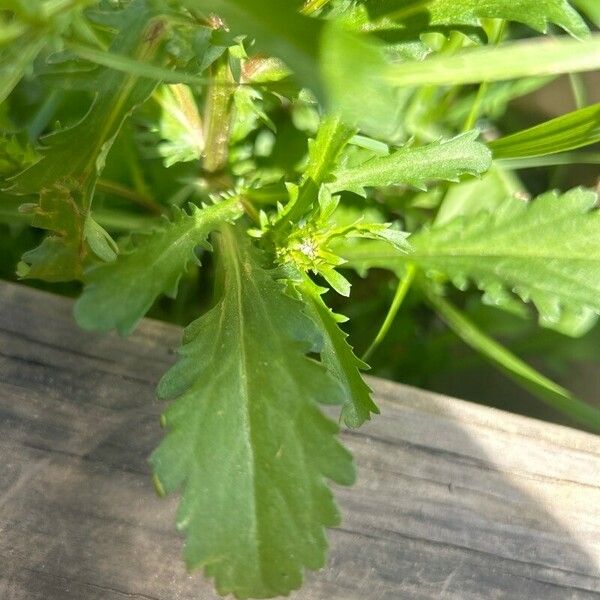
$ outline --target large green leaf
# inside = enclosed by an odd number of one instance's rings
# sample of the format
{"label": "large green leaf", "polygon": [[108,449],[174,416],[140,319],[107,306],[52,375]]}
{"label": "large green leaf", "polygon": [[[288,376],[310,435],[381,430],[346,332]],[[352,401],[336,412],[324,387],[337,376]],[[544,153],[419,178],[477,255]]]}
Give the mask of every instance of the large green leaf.
{"label": "large green leaf", "polygon": [[159,397],[174,400],[162,417],[168,433],[151,458],[159,491],[171,492],[182,486],[183,495],[177,516],[178,527],[186,533],[185,557],[189,568],[203,567],[206,575],[214,578],[220,594],[233,593],[237,598],[283,596],[301,585],[303,568],[319,569],[325,562],[326,541],[324,527],[339,524],[339,515],[324,478],[343,484],[353,483],[354,469],[351,457],[335,438],[338,427],[321,413],[317,404],[343,402],[342,390],[322,365],[306,356],[308,352],[321,350],[315,325],[302,311],[302,304],[286,295],[272,273],[262,268],[256,255],[241,232],[225,226],[216,239],[221,278],[215,307],[186,329],[178,363],[164,377],[158,387]]}
{"label": "large green leaf", "polygon": [[434,221],[435,225],[439,226],[461,216],[472,215],[484,211],[493,212],[506,201],[507,197],[514,196],[526,197],[527,195],[524,187],[513,173],[494,163],[491,168],[480,178],[473,178],[449,187],[439,207]]}
{"label": "large green leaf", "polygon": [[398,114],[402,107],[402,103],[399,99],[399,91],[382,79],[382,75],[388,67],[385,52],[385,46],[372,39],[358,35],[341,27],[334,21],[327,24],[322,36],[320,68],[328,106],[332,112],[341,114],[346,122],[375,137],[387,139],[393,139],[397,133],[398,125],[401,121]]}
{"label": "large green leaf", "polygon": [[408,145],[384,157],[376,157],[356,167],[342,168],[335,172],[335,179],[330,185],[332,192],[346,190],[363,194],[366,187],[378,187],[394,185],[410,185],[424,190],[430,181],[457,181],[462,174],[480,174],[486,171],[491,163],[491,154],[484,144],[477,141],[478,131],[472,131],[450,139],[419,147],[415,147]]}
{"label": "large green leaf", "polygon": [[540,32],[547,32],[549,24],[555,24],[577,37],[585,37],[589,32],[585,22],[567,0],[429,0],[420,6],[416,3],[409,4],[404,0],[366,0],[372,16],[402,17],[409,8],[413,20],[428,28],[450,27],[454,25],[471,26],[479,26],[481,18],[496,18],[521,22]]}
{"label": "large green leaf", "polygon": [[457,218],[442,225],[424,229],[410,238],[413,251],[407,255],[375,243],[350,246],[341,254],[359,269],[377,267],[394,269],[410,261],[433,277],[452,280],[460,289],[473,280],[485,293],[484,301],[505,308],[514,308],[515,295],[525,301],[531,301],[539,311],[541,324],[576,336],[589,328],[594,313],[600,313],[600,211],[596,210],[597,194],[577,187],[564,195],[553,192],[546,193],[530,203],[510,197],[492,213],[485,211]]}
{"label": "large green leaf", "polygon": [[[52,204],[52,211],[45,210],[41,200],[32,224],[52,232],[39,248],[24,256],[25,263],[20,275],[58,281],[81,278],[86,257],[92,248],[86,241],[86,235],[91,229],[87,222],[97,179],[103,169],[106,156],[124,121],[134,108],[146,100],[154,89],[156,82],[105,68],[98,73],[95,97],[87,115],[76,125],[44,137],[40,160],[9,180],[9,192],[20,194],[39,194],[44,196],[46,206]],[[124,11],[121,29],[110,49],[118,54],[131,54],[142,60],[154,56],[159,49],[165,29],[165,19],[156,16],[145,0],[136,0]],[[69,220],[75,222],[75,226],[65,229],[66,211],[71,213]]]}
{"label": "large green leaf", "polygon": [[505,43],[495,47],[489,46],[466,50],[450,55],[439,54],[422,61],[414,61],[390,65],[381,75],[381,81],[394,86],[444,85],[458,85],[491,81],[500,81],[525,77],[556,75],[572,72],[594,71],[600,67],[600,35],[595,35],[582,42],[570,39],[537,39]]}
{"label": "large green leaf", "polygon": [[339,113],[346,122],[357,125],[369,135],[394,141],[401,123],[397,113],[403,107],[402,94],[417,86],[458,85],[483,82],[503,81],[527,77],[542,77],[580,71],[592,71],[600,68],[600,36],[594,36],[583,42],[570,39],[537,39],[505,43],[500,45],[465,49],[452,53],[438,53],[423,60],[392,61],[389,56],[390,48],[373,37],[345,29],[334,21],[324,25],[321,44],[320,67],[328,107],[332,112]]}
{"label": "large green leaf", "polygon": [[600,103],[598,103],[569,113],[528,129],[495,140],[487,145],[493,150],[494,158],[502,159],[507,158],[522,158],[548,155],[567,151],[593,144],[600,141]]}
{"label": "large green leaf", "polygon": [[120,254],[116,260],[94,268],[85,275],[86,287],[75,305],[75,316],[79,325],[85,329],[108,331],[114,328],[122,334],[129,334],[145,314],[159,295],[164,294],[175,297],[179,280],[186,268],[196,257],[194,250],[199,246],[207,247],[208,234],[225,221],[233,219],[242,213],[237,197],[201,209],[192,206],[190,214],[176,211],[174,220],[165,224],[162,228],[149,235],[144,236],[141,241],[132,251]]}

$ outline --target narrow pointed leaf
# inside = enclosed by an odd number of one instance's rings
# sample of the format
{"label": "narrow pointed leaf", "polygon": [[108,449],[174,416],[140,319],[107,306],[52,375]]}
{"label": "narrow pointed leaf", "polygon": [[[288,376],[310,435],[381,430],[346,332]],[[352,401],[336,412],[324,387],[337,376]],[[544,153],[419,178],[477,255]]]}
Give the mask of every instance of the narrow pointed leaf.
{"label": "narrow pointed leaf", "polygon": [[573,0],[573,2],[579,9],[582,13],[586,14],[591,21],[597,26],[595,27],[600,27],[600,3],[597,2],[597,0]]}
{"label": "narrow pointed leaf", "polygon": [[203,567],[206,576],[213,577],[219,594],[233,593],[237,598],[284,596],[301,585],[303,568],[318,569],[325,563],[326,541],[324,527],[339,524],[339,515],[325,478],[347,485],[355,479],[351,455],[336,441],[337,425],[321,414],[318,403],[340,403],[344,397],[341,388],[321,364],[307,357],[307,352],[320,350],[318,330],[302,310],[302,303],[286,295],[271,273],[263,268],[243,233],[226,226],[215,240],[222,278],[215,307],[186,329],[178,363],[165,375],[157,391],[162,398],[174,400],[162,417],[168,434],[150,458],[159,487],[168,493],[182,487],[183,491],[177,517],[178,527],[186,534],[185,559],[190,568]]}
{"label": "narrow pointed leaf", "polygon": [[86,285],[82,294],[75,304],[75,316],[79,325],[85,329],[104,331],[115,329],[122,334],[129,334],[160,294],[175,295],[180,277],[192,261],[197,260],[194,251],[200,245],[206,246],[209,233],[225,222],[241,215],[238,199],[234,198],[203,209],[192,207],[191,214],[181,211],[175,212],[175,219],[149,235],[145,235],[133,250],[122,254],[114,261],[91,269],[85,276]]}
{"label": "narrow pointed leaf", "polygon": [[518,383],[557,410],[579,423],[595,431],[600,432],[600,410],[584,402],[567,390],[549,379],[534,369],[482,331],[463,314],[445,299],[432,290],[428,288],[426,293],[430,302],[450,328],[468,345],[481,354],[494,365]]}
{"label": "narrow pointed leaf", "polygon": [[455,182],[463,174],[480,174],[486,171],[491,163],[491,154],[484,144],[477,141],[478,131],[472,131],[447,140],[419,147],[406,146],[386,156],[374,158],[357,167],[338,170],[335,174],[335,180],[329,185],[333,192],[345,190],[363,194],[366,187],[383,187],[393,185],[408,185],[425,190],[429,182],[442,180]]}
{"label": "narrow pointed leaf", "polygon": [[600,103],[598,103],[569,113],[528,129],[495,140],[487,145],[492,149],[494,157],[498,159],[535,157],[564,152],[593,144],[600,141]]}
{"label": "narrow pointed leaf", "polygon": [[321,355],[323,362],[344,388],[346,399],[342,408],[341,418],[348,427],[357,428],[371,418],[371,414],[379,414],[379,410],[373,401],[371,396],[372,392],[361,375],[361,371],[370,367],[356,356],[347,340],[347,335],[338,325],[344,318],[337,315],[327,307],[321,297],[323,290],[312,284],[302,286],[315,321],[320,325],[324,335],[324,346]]}
{"label": "narrow pointed leaf", "polygon": [[286,224],[295,223],[317,202],[319,191],[323,183],[330,180],[341,153],[354,134],[354,130],[343,123],[339,117],[327,116],[322,119],[315,138],[309,140],[308,163],[305,170],[302,184],[295,199],[286,206],[280,222],[280,227]]}

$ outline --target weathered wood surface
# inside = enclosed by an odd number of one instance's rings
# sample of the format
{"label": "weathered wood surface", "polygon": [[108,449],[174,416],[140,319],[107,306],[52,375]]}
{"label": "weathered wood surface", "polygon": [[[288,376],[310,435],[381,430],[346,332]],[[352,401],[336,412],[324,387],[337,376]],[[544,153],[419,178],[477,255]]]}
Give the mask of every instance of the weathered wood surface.
{"label": "weathered wood surface", "polygon": [[[345,515],[342,527],[331,532],[331,555],[328,569],[308,575],[306,588],[292,596],[297,600],[512,599],[600,599],[600,442],[597,437],[398,385],[371,380],[383,415],[359,431],[344,433],[345,441],[356,455],[361,475],[355,488],[335,490]],[[174,359],[172,352],[181,334],[178,328],[147,320],[130,339],[83,333],[71,322],[71,301],[4,283],[0,287],[0,592],[1,600],[207,600],[217,598],[200,574],[186,575],[180,557],[182,541],[172,528],[177,499],[159,500],[152,490],[146,458],[161,436],[157,420],[161,407],[152,394],[157,378]]]}

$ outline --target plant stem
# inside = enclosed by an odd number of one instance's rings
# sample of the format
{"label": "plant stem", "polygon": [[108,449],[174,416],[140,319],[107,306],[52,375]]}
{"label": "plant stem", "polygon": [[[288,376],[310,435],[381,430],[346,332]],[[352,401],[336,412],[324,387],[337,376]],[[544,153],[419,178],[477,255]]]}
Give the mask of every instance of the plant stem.
{"label": "plant stem", "polygon": [[[480,84],[474,101],[468,116],[463,127],[463,131],[468,131],[474,128],[480,115],[482,103],[489,88],[489,83],[485,81]],[[492,45],[497,46],[502,39],[506,26],[506,21],[502,20],[494,27],[490,41]]]}
{"label": "plant stem", "polygon": [[573,395],[568,391],[532,368],[509,350],[483,332],[461,312],[427,285],[423,285],[422,288],[428,301],[450,328],[469,346],[481,354],[495,366],[501,370],[514,380],[556,410],[562,413],[595,431],[600,431],[600,410],[584,402]]}
{"label": "plant stem", "polygon": [[384,320],[375,338],[367,350],[362,357],[365,362],[373,353],[383,340],[389,331],[402,304],[414,280],[417,270],[413,264],[408,264],[405,276],[399,281],[392,303]]}
{"label": "plant stem", "polygon": [[535,157],[529,157],[517,159],[500,159],[495,162],[507,170],[516,170],[543,167],[552,166],[578,164],[600,164],[600,152],[565,152],[559,154]]}
{"label": "plant stem", "polygon": [[140,193],[114,181],[103,179],[99,179],[96,184],[96,188],[101,191],[106,193],[113,194],[133,202],[155,214],[160,215],[163,211],[163,207],[159,204],[151,197]]}
{"label": "plant stem", "polygon": [[206,131],[203,168],[207,173],[215,173],[221,170],[227,165],[229,148],[229,142],[232,124],[232,115],[233,89],[229,84],[233,84],[233,78],[229,66],[227,53],[211,67],[211,80],[207,92],[204,117]]}
{"label": "plant stem", "polygon": [[576,109],[584,108],[587,104],[587,91],[585,83],[582,74],[578,73],[571,73],[568,75]]}

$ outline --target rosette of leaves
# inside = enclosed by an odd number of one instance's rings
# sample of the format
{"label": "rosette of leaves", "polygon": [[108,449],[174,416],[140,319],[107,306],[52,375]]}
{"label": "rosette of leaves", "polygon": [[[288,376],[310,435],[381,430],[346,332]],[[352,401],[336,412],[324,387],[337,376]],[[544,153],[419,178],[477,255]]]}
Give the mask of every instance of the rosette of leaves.
{"label": "rosette of leaves", "polygon": [[[339,441],[339,426],[321,411],[323,405],[337,406],[344,426],[358,427],[379,413],[363,373],[369,366],[352,348],[339,303],[353,301],[351,268],[362,274],[384,269],[397,290],[367,356],[394,326],[394,318],[411,288],[469,345],[542,399],[587,428],[600,429],[599,412],[543,376],[474,325],[450,299],[450,288],[477,289],[483,302],[525,317],[535,313],[540,324],[577,337],[592,327],[600,310],[600,225],[596,192],[586,188],[544,193],[532,201],[518,171],[524,166],[595,160],[584,149],[600,140],[599,107],[581,105],[568,114],[504,136],[503,112],[512,99],[548,84],[556,75],[596,70],[600,65],[600,37],[589,29],[597,15],[589,3],[563,0],[509,1],[308,0],[304,3],[273,0],[132,0],[124,2],[43,0],[32,11],[24,2],[0,1],[0,221],[37,229],[40,244],[25,251],[17,271],[21,278],[82,282],[83,290],[75,305],[75,318],[85,329],[128,335],[148,312],[169,305],[174,319],[190,314],[176,362],[159,382],[158,395],[167,402],[162,419],[165,437],[150,458],[158,493],[182,492],[176,526],[186,535],[184,557],[189,569],[202,568],[220,592],[242,598],[283,596],[301,585],[304,569],[320,569],[326,562],[326,528],[338,525],[341,517],[328,482],[350,485],[356,475],[351,456]],[[545,37],[553,27],[565,35]],[[527,39],[512,39],[527,27]]]}

